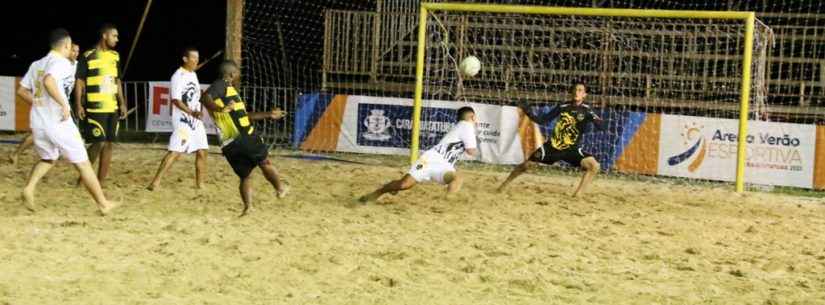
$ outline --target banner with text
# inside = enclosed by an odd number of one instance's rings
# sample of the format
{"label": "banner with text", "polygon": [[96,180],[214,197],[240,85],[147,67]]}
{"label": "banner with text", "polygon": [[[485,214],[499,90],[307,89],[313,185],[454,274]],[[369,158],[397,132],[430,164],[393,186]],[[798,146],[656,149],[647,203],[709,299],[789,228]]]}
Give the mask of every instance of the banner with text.
{"label": "banner with text", "polygon": [[[658,174],[672,176],[727,181],[735,181],[738,132],[738,120],[674,115],[662,115],[659,147]],[[813,180],[816,140],[816,126],[799,124],[755,121],[749,121],[746,154],[745,181],[754,184],[777,185],[812,188]]]}
{"label": "banner with text", "polygon": [[[149,93],[148,108],[146,120],[146,132],[166,132],[170,133],[173,131],[172,124],[171,113],[174,106],[171,102],[169,88],[171,82],[149,82]],[[207,111],[203,118],[207,134],[217,134],[217,129],[212,118]],[[208,85],[201,84],[201,88],[204,92],[208,87]]]}

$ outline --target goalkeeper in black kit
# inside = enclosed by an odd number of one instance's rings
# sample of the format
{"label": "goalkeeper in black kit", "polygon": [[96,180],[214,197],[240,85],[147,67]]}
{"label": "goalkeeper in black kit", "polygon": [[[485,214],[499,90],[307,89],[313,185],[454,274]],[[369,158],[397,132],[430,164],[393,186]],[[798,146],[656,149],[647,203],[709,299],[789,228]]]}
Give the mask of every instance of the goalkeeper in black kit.
{"label": "goalkeeper in black kit", "polygon": [[564,161],[573,165],[579,165],[585,172],[572,196],[576,197],[589,185],[600,169],[600,164],[591,154],[582,151],[579,147],[587,127],[592,124],[601,131],[605,129],[605,123],[584,101],[587,94],[585,85],[581,83],[576,83],[573,89],[573,101],[558,106],[547,114],[537,116],[531,113],[526,104],[519,106],[532,121],[542,125],[558,118],[553,130],[552,136],[524,162],[516,167],[498,189],[499,192],[503,191],[509,183],[528,170],[532,162],[536,162],[550,165],[560,161]]}

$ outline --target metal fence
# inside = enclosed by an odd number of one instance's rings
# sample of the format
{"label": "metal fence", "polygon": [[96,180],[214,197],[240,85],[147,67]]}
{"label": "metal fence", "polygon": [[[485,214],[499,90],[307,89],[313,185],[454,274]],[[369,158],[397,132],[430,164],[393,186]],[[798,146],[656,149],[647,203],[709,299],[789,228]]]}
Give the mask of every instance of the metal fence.
{"label": "metal fence", "polygon": [[[277,87],[241,87],[241,96],[247,105],[247,112],[262,112],[277,108],[287,111],[288,115],[283,119],[275,121],[267,120],[255,122],[255,127],[266,142],[277,147],[289,147],[291,143],[291,137],[293,130],[293,114],[296,109],[296,102],[300,94],[296,89]],[[128,108],[133,112],[121,123],[121,130],[127,133],[144,138],[154,137],[155,139],[168,137],[168,133],[154,133],[146,132],[147,115],[150,110],[150,101],[151,95],[149,82],[141,81],[137,82],[124,82],[124,95]]]}

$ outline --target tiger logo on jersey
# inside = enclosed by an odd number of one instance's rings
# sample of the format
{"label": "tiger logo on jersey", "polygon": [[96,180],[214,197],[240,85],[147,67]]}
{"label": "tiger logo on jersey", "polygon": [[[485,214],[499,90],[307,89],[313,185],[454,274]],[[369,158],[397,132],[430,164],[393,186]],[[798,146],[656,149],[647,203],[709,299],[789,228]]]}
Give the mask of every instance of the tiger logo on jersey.
{"label": "tiger logo on jersey", "polygon": [[565,112],[560,115],[560,116],[554,128],[553,134],[551,138],[551,145],[558,150],[563,150],[568,148],[575,144],[581,132],[576,128],[577,120],[572,114]]}

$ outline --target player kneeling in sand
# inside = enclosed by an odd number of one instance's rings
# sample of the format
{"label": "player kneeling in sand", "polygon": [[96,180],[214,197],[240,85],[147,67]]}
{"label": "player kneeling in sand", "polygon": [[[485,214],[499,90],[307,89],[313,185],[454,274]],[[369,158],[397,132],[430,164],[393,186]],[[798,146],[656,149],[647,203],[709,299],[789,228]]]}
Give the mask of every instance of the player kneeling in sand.
{"label": "player kneeling in sand", "polygon": [[277,198],[285,198],[288,188],[282,183],[276,170],[268,158],[269,147],[264,143],[254,130],[253,121],[268,119],[278,120],[284,117],[287,113],[277,108],[269,112],[259,112],[247,113],[245,105],[233,83],[237,81],[240,75],[237,65],[232,61],[224,61],[220,67],[221,78],[212,83],[204,95],[201,102],[210,112],[218,128],[222,144],[222,153],[240,180],[239,190],[244,206],[241,216],[247,215],[251,208],[251,184],[250,174],[256,167],[260,168],[265,177],[275,189]]}
{"label": "player kneeling in sand", "polygon": [[474,157],[477,153],[477,142],[475,132],[475,113],[471,107],[463,107],[458,110],[457,116],[458,122],[442,139],[438,144],[424,153],[411,167],[408,173],[404,175],[401,179],[390,182],[372,193],[362,196],[358,201],[365,202],[374,201],[384,194],[410,189],[418,183],[431,181],[448,185],[448,194],[456,193],[460,188],[462,183],[462,178],[456,173],[455,164],[464,153]]}
{"label": "player kneeling in sand", "polygon": [[23,202],[28,210],[34,211],[34,196],[36,186],[41,178],[53,167],[56,160],[62,155],[72,163],[80,174],[81,181],[93,197],[101,213],[105,215],[119,204],[108,201],[104,195],[99,182],[92,168],[78,129],[71,117],[67,94],[71,91],[70,82],[74,75],[74,71],[68,59],[71,48],[71,39],[66,29],[56,29],[50,35],[51,51],[47,56],[33,63],[21,82],[21,90],[17,92],[23,99],[32,104],[30,115],[31,127],[35,149],[41,159],[33,168],[28,181],[22,192]]}

